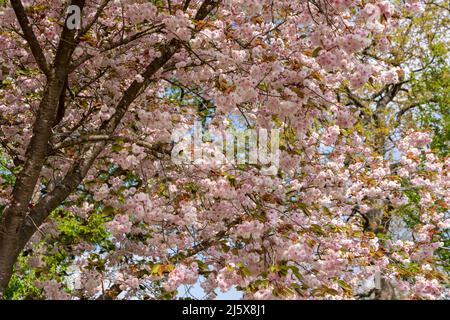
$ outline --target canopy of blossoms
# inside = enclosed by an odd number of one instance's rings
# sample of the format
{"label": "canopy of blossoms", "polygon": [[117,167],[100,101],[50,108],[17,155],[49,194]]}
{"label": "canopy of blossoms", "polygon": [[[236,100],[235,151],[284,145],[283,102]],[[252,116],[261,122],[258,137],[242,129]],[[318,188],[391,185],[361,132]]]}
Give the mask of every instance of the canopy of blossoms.
{"label": "canopy of blossoms", "polygon": [[[447,278],[434,252],[444,245],[439,235],[450,226],[447,209],[450,202],[450,159],[439,158],[429,147],[431,137],[424,131],[400,130],[392,141],[380,144],[378,138],[365,136],[355,129],[362,116],[356,105],[343,102],[336,93],[343,85],[354,91],[394,84],[405,79],[405,70],[370,57],[368,49],[383,53],[389,45],[388,34],[412,15],[421,14],[422,4],[413,0],[399,6],[390,1],[328,0],[272,0],[72,1],[12,1],[0,9],[0,133],[4,163],[0,170],[0,203],[2,224],[13,223],[17,238],[12,249],[6,250],[11,228],[2,226],[4,236],[0,236],[0,259],[5,262],[24,248],[33,248],[30,266],[38,269],[46,252],[61,247],[71,255],[76,284],[66,288],[71,279],[47,280],[39,283],[48,298],[98,297],[108,291],[110,295],[126,297],[176,297],[179,286],[199,283],[209,298],[235,287],[248,299],[350,299],[367,294],[363,284],[371,278],[397,298],[439,298],[446,294]],[[239,164],[208,155],[190,163],[172,162],[173,132],[181,128],[189,130],[201,118],[204,131],[251,128],[279,129],[279,165],[274,174],[264,174],[261,164]],[[100,242],[85,239],[49,246],[44,240],[59,235],[54,213],[72,213],[79,221],[102,215],[108,235]],[[81,9],[82,27],[71,31],[65,22],[69,3]],[[205,155],[215,147],[205,138],[200,146]],[[396,156],[388,156],[387,144]]]}

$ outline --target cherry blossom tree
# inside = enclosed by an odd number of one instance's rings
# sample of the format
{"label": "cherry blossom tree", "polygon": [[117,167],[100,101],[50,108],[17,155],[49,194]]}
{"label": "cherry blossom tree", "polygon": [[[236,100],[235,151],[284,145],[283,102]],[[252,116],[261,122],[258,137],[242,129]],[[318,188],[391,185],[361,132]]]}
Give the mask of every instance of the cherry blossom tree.
{"label": "cherry blossom tree", "polygon": [[[432,133],[409,124],[405,116],[415,108],[404,92],[425,94],[422,104],[427,104],[426,91],[411,85],[410,57],[400,55],[407,41],[397,34],[423,13],[423,3],[413,0],[401,5],[390,1],[324,0],[275,1],[269,0],[107,0],[97,1],[12,0],[1,5],[0,20],[0,296],[5,296],[14,270],[30,268],[39,280],[34,285],[49,299],[90,298],[176,298],[179,286],[200,283],[208,298],[234,287],[250,299],[324,299],[383,298],[434,299],[447,295],[447,273],[436,253],[445,247],[443,236],[450,226],[447,209],[450,202],[450,160],[431,149]],[[200,119],[203,131],[251,128],[280,129],[280,164],[274,175],[264,175],[263,164],[240,164],[208,155],[191,163],[174,163],[172,133],[181,128],[189,130]],[[212,148],[212,142],[206,138],[199,142],[204,153]],[[435,10],[448,19],[448,12],[434,3]],[[81,24],[74,27],[77,12],[79,8]],[[50,252],[56,260],[47,260]]]}

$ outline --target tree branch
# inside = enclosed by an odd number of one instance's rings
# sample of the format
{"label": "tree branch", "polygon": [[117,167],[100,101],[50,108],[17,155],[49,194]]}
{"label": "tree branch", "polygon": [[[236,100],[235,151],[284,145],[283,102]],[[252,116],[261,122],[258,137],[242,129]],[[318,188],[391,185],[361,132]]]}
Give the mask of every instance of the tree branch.
{"label": "tree branch", "polygon": [[23,32],[23,34],[39,67],[42,71],[47,77],[51,76],[50,68],[40,45],[33,31],[32,27],[26,14],[23,6],[20,0],[11,0],[11,4]]}
{"label": "tree branch", "polygon": [[402,108],[400,110],[397,114],[396,117],[396,127],[400,124],[401,120],[401,118],[405,113],[414,108],[420,105],[419,103],[416,103],[409,105]]}
{"label": "tree branch", "polygon": [[168,259],[173,263],[178,262],[182,259],[193,256],[213,246],[218,244],[228,233],[231,228],[237,225],[242,222],[242,218],[240,217],[231,222],[227,225],[227,229],[219,232],[213,236],[199,243],[193,247],[183,251],[179,252]]}
{"label": "tree branch", "polygon": [[[157,32],[162,29],[163,25],[161,24],[159,25],[153,26],[150,28],[136,33],[132,35],[122,39],[114,42],[108,45],[104,48],[99,51],[103,53],[114,49],[132,42],[143,37],[152,33]],[[72,63],[69,69],[69,72],[73,72],[79,66],[93,57],[92,54],[87,53],[82,56]]]}
{"label": "tree branch", "polygon": [[192,0],[186,0],[183,6],[183,11],[186,11],[188,8],[191,1]]}
{"label": "tree branch", "polygon": [[397,83],[396,83],[391,86],[387,89],[385,94],[377,103],[377,109],[386,107],[388,103],[392,101],[400,90],[403,84],[409,81],[402,81]]}
{"label": "tree branch", "polygon": [[91,28],[98,19],[105,8],[111,0],[103,0],[103,1],[99,7],[98,7],[96,12],[93,18],[86,26],[82,28],[77,36],[77,40],[79,41],[81,37],[83,37]]}
{"label": "tree branch", "polygon": [[58,150],[83,144],[99,142],[104,141],[121,141],[125,142],[132,143],[145,148],[152,152],[150,153],[157,157],[157,151],[166,151],[161,148],[161,144],[152,144],[142,140],[139,140],[128,137],[122,136],[116,136],[103,134],[92,134],[90,135],[85,135],[78,138],[71,139],[57,144],[53,146],[52,151],[56,151]]}

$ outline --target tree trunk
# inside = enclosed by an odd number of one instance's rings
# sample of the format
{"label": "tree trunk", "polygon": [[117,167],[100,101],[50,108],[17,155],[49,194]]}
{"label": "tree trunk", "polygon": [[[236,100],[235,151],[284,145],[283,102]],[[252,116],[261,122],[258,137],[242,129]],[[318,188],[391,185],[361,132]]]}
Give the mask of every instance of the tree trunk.
{"label": "tree trunk", "polygon": [[0,299],[3,298],[9,282],[12,275],[14,265],[20,251],[17,248],[17,234],[0,233]]}

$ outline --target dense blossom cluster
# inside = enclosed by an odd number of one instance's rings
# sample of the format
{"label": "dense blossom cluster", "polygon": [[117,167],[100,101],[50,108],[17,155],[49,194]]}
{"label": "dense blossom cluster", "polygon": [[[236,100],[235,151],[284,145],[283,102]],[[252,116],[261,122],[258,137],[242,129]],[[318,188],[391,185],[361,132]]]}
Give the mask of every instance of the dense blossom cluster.
{"label": "dense blossom cluster", "polygon": [[[95,272],[85,257],[99,248],[83,240],[71,247],[81,284],[71,294],[94,298],[115,284],[130,297],[138,294],[149,283],[159,281],[167,292],[172,293],[182,285],[200,284],[209,295],[236,287],[249,299],[286,298],[353,298],[362,288],[362,283],[379,272],[395,288],[397,296],[408,298],[437,298],[444,293],[446,279],[434,257],[434,252],[443,245],[437,234],[450,226],[447,209],[450,204],[450,160],[442,161],[429,148],[430,136],[425,132],[402,132],[395,146],[400,159],[395,161],[378,152],[370,140],[353,129],[359,114],[336,98],[335,90],[344,83],[357,90],[370,82],[380,85],[397,83],[400,69],[373,59],[360,59],[364,50],[371,46],[384,50],[389,44],[384,36],[402,19],[400,11],[389,1],[332,0],[328,1],[268,1],[222,0],[213,11],[214,15],[198,22],[194,17],[202,1],[194,1],[183,11],[183,1],[171,0],[172,12],[151,1],[123,0],[109,2],[99,19],[74,52],[64,119],[55,128],[51,144],[64,146],[47,161],[42,171],[36,201],[65,175],[74,161],[83,156],[79,145],[63,143],[98,131],[113,116],[126,88],[135,82],[148,84],[125,113],[111,140],[94,162],[83,182],[60,207],[82,220],[106,211],[111,217],[106,224],[112,246],[100,255],[104,266]],[[211,165],[206,159],[194,165],[175,165],[161,149],[157,155],[147,146],[170,145],[172,130],[182,127],[189,128],[198,117],[198,100],[213,112],[206,125],[221,131],[232,125],[231,114],[256,127],[282,129],[280,167],[276,175],[264,175],[258,166],[238,166],[228,162]],[[39,71],[26,43],[11,27],[18,28],[12,8],[2,7],[0,11],[0,78],[6,85],[0,88],[0,133],[20,160],[24,158],[41,95],[45,89],[45,76]],[[50,60],[59,41],[61,16],[67,1],[37,0],[27,8],[46,58]],[[145,79],[144,67],[162,55],[161,47],[171,41],[182,43],[171,59],[149,79]],[[50,298],[70,298],[55,280],[39,283]],[[377,229],[365,228],[362,216],[376,210],[383,213],[383,224]],[[0,205],[7,206],[13,187],[0,179]],[[95,17],[96,1],[88,1],[83,13],[84,24]],[[421,9],[421,2],[409,1],[406,8],[417,14]],[[172,97],[180,88],[185,96],[177,100]],[[30,246],[42,236],[37,233]],[[415,225],[407,224],[412,216]]]}

